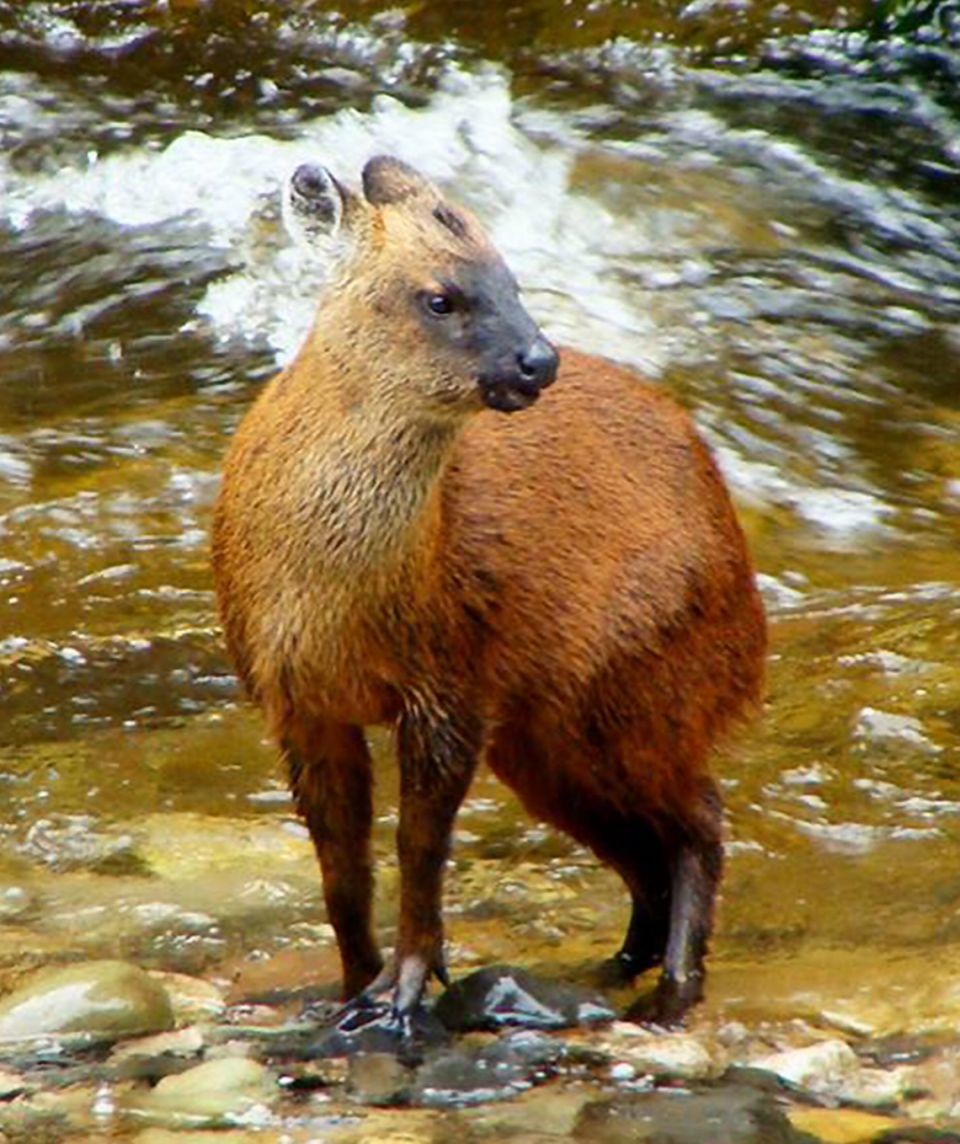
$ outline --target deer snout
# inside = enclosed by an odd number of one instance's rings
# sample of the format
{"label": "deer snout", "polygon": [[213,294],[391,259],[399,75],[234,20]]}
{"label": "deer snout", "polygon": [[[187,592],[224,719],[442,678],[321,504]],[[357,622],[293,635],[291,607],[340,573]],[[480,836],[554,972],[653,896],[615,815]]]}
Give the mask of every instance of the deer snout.
{"label": "deer snout", "polygon": [[517,359],[520,375],[524,382],[536,387],[537,391],[552,384],[556,377],[559,363],[559,356],[556,350],[546,338],[540,335],[528,350],[518,355]]}
{"label": "deer snout", "polygon": [[536,401],[541,391],[555,380],[559,363],[557,351],[543,335],[538,333],[526,349],[516,352],[512,359],[501,360],[497,367],[482,372],[478,380],[483,401],[490,408],[503,412],[512,412],[525,409]]}

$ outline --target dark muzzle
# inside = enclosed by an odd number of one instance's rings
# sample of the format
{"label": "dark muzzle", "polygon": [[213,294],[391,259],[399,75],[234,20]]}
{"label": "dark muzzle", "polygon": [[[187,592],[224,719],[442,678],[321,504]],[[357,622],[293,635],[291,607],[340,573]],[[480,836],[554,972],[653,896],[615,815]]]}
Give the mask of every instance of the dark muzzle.
{"label": "dark muzzle", "polygon": [[512,412],[527,408],[537,399],[541,391],[555,380],[559,362],[557,351],[542,335],[538,335],[526,350],[516,354],[515,359],[481,375],[479,381],[482,397],[487,406],[502,412]]}

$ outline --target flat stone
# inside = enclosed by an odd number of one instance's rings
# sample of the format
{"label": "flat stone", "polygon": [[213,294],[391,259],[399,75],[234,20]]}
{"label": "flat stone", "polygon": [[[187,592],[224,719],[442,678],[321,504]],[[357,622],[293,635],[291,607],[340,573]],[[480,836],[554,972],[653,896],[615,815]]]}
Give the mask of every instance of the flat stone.
{"label": "flat stone", "polygon": [[715,1059],[704,1045],[695,1035],[686,1033],[658,1033],[624,1022],[616,1022],[598,1044],[611,1055],[612,1060],[629,1065],[638,1073],[687,1079],[700,1079],[720,1075],[727,1061]]}
{"label": "flat stone", "polygon": [[481,969],[454,983],[438,999],[434,1008],[434,1015],[451,1031],[494,1030],[508,1026],[550,1030],[609,1022],[616,1014],[603,998],[590,991],[540,978],[520,968],[501,965]]}
{"label": "flat stone", "polygon": [[523,1138],[530,1134],[541,1134],[547,1137],[565,1138],[570,1136],[585,1105],[593,1098],[588,1091],[558,1091],[553,1087],[522,1094],[509,1102],[465,1110],[460,1114],[483,1133],[485,1140],[488,1136],[495,1140]]}
{"label": "flat stone", "polygon": [[163,1055],[186,1057],[198,1055],[203,1048],[205,1041],[203,1033],[197,1026],[152,1035],[128,1041],[112,1050],[109,1059],[114,1063],[138,1057],[151,1057]]}
{"label": "flat stone", "polygon": [[174,1016],[167,992],[144,971],[135,965],[117,961],[94,961],[62,968],[44,970],[0,1002],[0,1040],[17,1040],[69,1033],[86,1033],[98,1039],[110,1040],[133,1035],[165,1031],[173,1028]]}
{"label": "flat stone", "polygon": [[431,1107],[450,1107],[491,1102],[510,1098],[532,1086],[528,1066],[514,1061],[498,1059],[468,1046],[459,1046],[434,1055],[418,1069],[415,1083],[411,1090],[411,1102],[417,1105]]}
{"label": "flat stone", "polygon": [[861,1068],[859,1059],[847,1043],[838,1039],[832,1039],[802,1048],[777,1053],[752,1062],[755,1067],[773,1072],[786,1081],[819,1094],[837,1096],[857,1083]]}
{"label": "flat stone", "polygon": [[791,1124],[798,1130],[809,1134],[825,1144],[865,1144],[896,1124],[890,1118],[857,1110],[796,1107],[789,1110],[788,1115]]}
{"label": "flat stone", "polygon": [[0,1101],[9,1100],[25,1091],[29,1091],[33,1087],[22,1074],[9,1070],[0,1068]]}
{"label": "flat stone", "polygon": [[139,1110],[159,1119],[167,1120],[172,1124],[210,1124],[235,1122],[239,1117],[248,1117],[256,1108],[268,1105],[279,1096],[275,1075],[260,1063],[244,1058],[225,1058],[206,1062],[177,1075],[165,1077],[138,1105]]}
{"label": "flat stone", "polygon": [[750,1087],[731,1086],[697,1093],[664,1091],[632,1095],[588,1104],[579,1117],[572,1138],[585,1144],[636,1144],[645,1140],[661,1144],[810,1144],[810,1138],[793,1128],[774,1096]]}
{"label": "flat stone", "polygon": [[285,1129],[274,1132],[217,1129],[190,1131],[153,1127],[138,1133],[134,1139],[132,1144],[295,1144],[301,1144],[305,1137],[291,1135]]}

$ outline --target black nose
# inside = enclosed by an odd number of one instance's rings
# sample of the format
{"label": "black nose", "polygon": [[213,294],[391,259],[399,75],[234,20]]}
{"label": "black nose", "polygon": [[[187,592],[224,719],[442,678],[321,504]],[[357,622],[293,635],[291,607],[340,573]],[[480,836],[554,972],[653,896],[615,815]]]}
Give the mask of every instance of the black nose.
{"label": "black nose", "polygon": [[520,373],[524,380],[542,389],[552,383],[556,377],[559,361],[559,356],[553,346],[544,337],[539,337],[528,350],[517,356]]}

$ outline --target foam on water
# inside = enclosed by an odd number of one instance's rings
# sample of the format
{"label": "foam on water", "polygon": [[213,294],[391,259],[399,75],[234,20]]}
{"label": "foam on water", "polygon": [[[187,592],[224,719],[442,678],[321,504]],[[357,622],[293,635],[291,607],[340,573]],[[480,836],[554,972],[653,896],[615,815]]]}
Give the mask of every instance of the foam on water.
{"label": "foam on water", "polygon": [[[282,180],[302,161],[321,161],[345,181],[355,181],[366,159],[384,151],[407,160],[474,207],[485,220],[495,241],[530,291],[532,307],[556,336],[591,344],[601,340],[611,356],[636,357],[636,332],[649,333],[648,325],[619,286],[603,279],[604,264],[595,251],[597,235],[610,228],[601,207],[566,193],[572,151],[535,142],[516,125],[507,77],[499,69],[487,68],[474,73],[452,72],[428,107],[413,109],[390,97],[379,96],[370,115],[349,109],[305,123],[299,138],[291,142],[256,134],[224,139],[194,131],[184,133],[162,150],[138,148],[45,175],[20,179],[6,159],[0,158],[0,187],[7,219],[17,228],[28,228],[34,211],[92,212],[124,226],[158,226],[173,220],[192,219],[207,226],[213,244],[224,249],[239,269],[211,286],[197,308],[219,338],[265,338],[283,361],[297,347],[310,321],[322,267],[284,240],[258,245],[257,217],[273,209]],[[655,350],[644,364],[653,371],[659,364]]]}

